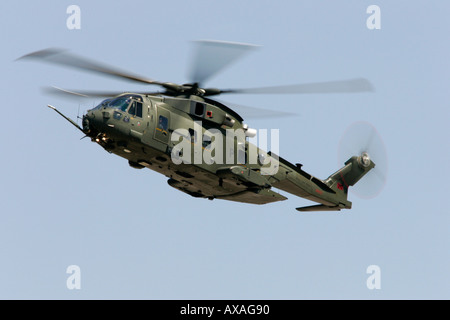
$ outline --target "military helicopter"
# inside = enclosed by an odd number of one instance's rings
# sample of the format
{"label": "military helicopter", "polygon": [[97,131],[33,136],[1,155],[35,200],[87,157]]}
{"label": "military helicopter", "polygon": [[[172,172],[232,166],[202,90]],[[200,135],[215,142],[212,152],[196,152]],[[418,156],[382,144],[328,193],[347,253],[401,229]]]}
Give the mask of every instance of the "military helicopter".
{"label": "military helicopter", "polygon": [[[221,199],[253,204],[265,204],[288,199],[274,190],[276,188],[317,203],[310,206],[295,208],[299,211],[338,211],[352,208],[352,203],[347,199],[349,187],[354,185],[375,166],[368,152],[364,151],[349,158],[341,169],[322,180],[304,171],[301,164],[294,164],[273,153],[260,149],[249,141],[255,134],[256,130],[249,128],[237,111],[210,97],[231,93],[250,94],[263,93],[276,94],[299,93],[347,93],[372,91],[372,86],[367,80],[360,78],[339,81],[247,89],[223,89],[204,87],[205,80],[256,47],[247,44],[217,41],[197,41],[190,83],[180,85],[174,83],[157,81],[118,69],[95,61],[71,54],[62,49],[46,49],[28,54],[18,59],[33,59],[159,87],[164,90],[155,92],[122,92],[74,91],[52,87],[49,92],[88,97],[102,97],[106,99],[83,115],[81,126],[54,107],[49,106],[84,134],[107,151],[126,159],[131,167],[138,169],[147,168],[167,176],[169,185],[193,197],[209,199]],[[227,161],[218,157],[226,155]]]}

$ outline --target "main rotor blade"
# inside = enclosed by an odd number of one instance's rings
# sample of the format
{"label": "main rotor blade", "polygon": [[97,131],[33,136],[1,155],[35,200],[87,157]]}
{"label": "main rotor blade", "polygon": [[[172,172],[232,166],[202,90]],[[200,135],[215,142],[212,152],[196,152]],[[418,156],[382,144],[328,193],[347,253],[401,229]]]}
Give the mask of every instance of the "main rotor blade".
{"label": "main rotor blade", "polygon": [[[80,90],[74,91],[60,88],[52,86],[53,87],[45,87],[41,89],[48,94],[57,95],[65,97],[69,97],[74,98],[76,97],[80,98],[88,98],[105,97],[105,98],[117,96],[127,92],[110,91],[106,91],[84,90]],[[149,95],[156,95],[161,93],[152,92],[154,93],[146,92],[145,93],[139,92],[133,92],[134,93]]]}
{"label": "main rotor blade", "polygon": [[227,66],[241,57],[248,52],[259,47],[257,46],[249,44],[218,41],[202,40],[200,41],[195,41],[195,53],[194,51],[192,66],[189,77],[191,82],[201,84]]}
{"label": "main rotor blade", "polygon": [[244,118],[260,119],[265,118],[273,118],[288,117],[297,116],[297,114],[289,112],[272,110],[255,107],[246,106],[229,102],[226,102],[222,100],[215,100],[229,107],[239,113]]}
{"label": "main rotor blade", "polygon": [[141,76],[117,69],[108,65],[71,54],[70,54],[64,50],[55,48],[51,48],[31,53],[23,56],[16,60],[27,59],[36,59],[41,61],[70,67],[100,74],[128,80],[136,82],[148,84],[162,85],[164,84]]}
{"label": "main rotor blade", "polygon": [[361,78],[356,78],[354,79],[335,81],[299,84],[283,86],[262,87],[258,88],[236,89],[221,90],[220,94],[226,93],[249,94],[304,94],[327,93],[353,93],[374,91],[372,84],[367,79]]}

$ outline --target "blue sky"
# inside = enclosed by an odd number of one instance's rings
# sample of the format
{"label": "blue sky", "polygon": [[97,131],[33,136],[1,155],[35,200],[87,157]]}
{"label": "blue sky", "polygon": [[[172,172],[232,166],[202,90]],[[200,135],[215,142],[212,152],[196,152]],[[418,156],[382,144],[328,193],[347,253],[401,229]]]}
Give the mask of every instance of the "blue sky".
{"label": "blue sky", "polygon": [[[449,211],[447,207],[450,153],[448,148],[449,90],[449,50],[447,14],[450,4],[443,1],[192,1],[118,1],[114,4],[101,1],[13,1],[3,4],[1,23],[2,47],[0,57],[3,103],[1,175],[0,254],[0,299],[450,299],[450,260]],[[70,101],[42,93],[41,86],[54,85],[62,88],[131,91],[147,90],[144,86],[45,64],[14,60],[27,53],[50,47],[59,47],[157,80],[181,83],[187,82],[193,40],[210,39],[257,44],[259,48],[208,81],[208,85],[224,88],[267,86],[366,77],[377,90],[373,93],[312,95],[228,95],[223,100],[243,105],[297,113],[294,117],[274,119],[245,119],[253,128],[280,129],[280,153],[283,158],[302,163],[307,172],[324,179],[344,164],[337,162],[340,138],[355,121],[369,121],[381,135],[387,152],[389,169],[385,187],[375,199],[361,199],[350,193],[353,209],[339,213],[299,214],[294,208],[312,203],[282,192],[289,200],[262,206],[192,198],[168,186],[165,177],[149,170],[132,170],[124,159],[111,155],[86,139],[79,141],[83,135],[45,106],[52,103],[73,119],[100,100]],[[368,30],[366,7],[375,4],[381,8],[381,30]],[[81,30],[68,30],[66,7],[74,4],[81,8]],[[81,290],[68,290],[66,267],[77,264],[81,271]],[[366,268],[376,264],[381,270],[381,289],[368,290]]]}

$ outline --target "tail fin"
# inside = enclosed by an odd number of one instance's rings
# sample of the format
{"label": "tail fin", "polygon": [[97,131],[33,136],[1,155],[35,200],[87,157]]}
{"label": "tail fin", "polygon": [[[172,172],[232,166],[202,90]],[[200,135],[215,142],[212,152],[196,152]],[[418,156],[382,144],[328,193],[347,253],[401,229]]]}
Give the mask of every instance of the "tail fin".
{"label": "tail fin", "polygon": [[346,199],[347,195],[348,187],[354,185],[366,174],[375,167],[375,163],[370,159],[369,155],[365,151],[359,156],[354,156],[345,162],[345,166],[333,174],[328,177],[324,182],[331,188],[337,192],[343,192]]}

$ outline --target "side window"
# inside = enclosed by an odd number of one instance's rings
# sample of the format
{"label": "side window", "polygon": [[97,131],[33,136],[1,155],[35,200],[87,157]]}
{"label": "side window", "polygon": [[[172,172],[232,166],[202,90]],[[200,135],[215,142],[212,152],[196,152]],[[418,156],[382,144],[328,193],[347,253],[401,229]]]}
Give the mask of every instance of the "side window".
{"label": "side window", "polygon": [[197,139],[197,133],[193,130],[195,129],[189,128],[189,133],[191,137],[191,143],[196,143]]}
{"label": "side window", "polygon": [[194,111],[195,115],[199,116],[203,116],[205,107],[203,103],[197,102],[195,106],[195,110]]}
{"label": "side window", "polygon": [[136,102],[136,116],[142,118],[142,111],[143,106],[141,102]]}
{"label": "side window", "polygon": [[242,164],[246,164],[247,162],[247,148],[246,148],[238,142],[238,150],[237,159],[238,163]]}
{"label": "side window", "polygon": [[130,106],[130,107],[128,111],[129,114],[135,116],[142,118],[142,103],[137,101],[133,101]]}
{"label": "side window", "polygon": [[210,148],[212,141],[211,137],[206,135],[204,135],[202,145],[202,147],[206,149],[210,149]]}
{"label": "side window", "polygon": [[159,129],[166,131],[168,130],[168,119],[165,117],[160,115],[159,117],[158,126]]}

